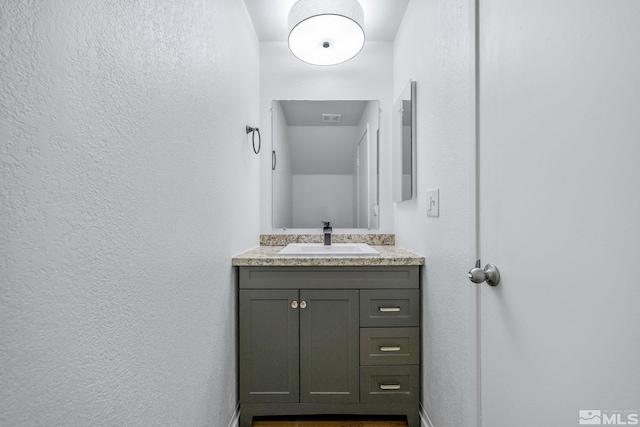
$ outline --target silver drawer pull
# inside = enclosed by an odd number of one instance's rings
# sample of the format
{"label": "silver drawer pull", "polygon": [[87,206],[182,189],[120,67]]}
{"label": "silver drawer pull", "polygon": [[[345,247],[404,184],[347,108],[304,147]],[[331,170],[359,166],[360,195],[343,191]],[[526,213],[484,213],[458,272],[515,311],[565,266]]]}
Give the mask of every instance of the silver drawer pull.
{"label": "silver drawer pull", "polygon": [[401,350],[401,347],[399,346],[380,346],[379,349],[382,352],[397,352]]}
{"label": "silver drawer pull", "polygon": [[402,308],[398,307],[379,307],[379,311],[382,312],[400,312]]}
{"label": "silver drawer pull", "polygon": [[379,388],[382,390],[399,390],[401,389],[401,385],[399,384],[379,384]]}

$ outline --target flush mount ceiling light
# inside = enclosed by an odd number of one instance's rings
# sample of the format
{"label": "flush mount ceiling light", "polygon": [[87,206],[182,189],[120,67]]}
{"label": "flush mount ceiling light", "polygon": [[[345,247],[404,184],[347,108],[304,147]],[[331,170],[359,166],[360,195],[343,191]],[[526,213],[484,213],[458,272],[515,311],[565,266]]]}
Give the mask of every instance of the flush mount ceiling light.
{"label": "flush mount ceiling light", "polygon": [[356,0],[299,0],[290,10],[288,19],[289,37],[288,41],[290,49],[295,56],[305,62],[315,65],[335,65],[346,61],[357,55],[364,45],[364,14],[362,8]]}

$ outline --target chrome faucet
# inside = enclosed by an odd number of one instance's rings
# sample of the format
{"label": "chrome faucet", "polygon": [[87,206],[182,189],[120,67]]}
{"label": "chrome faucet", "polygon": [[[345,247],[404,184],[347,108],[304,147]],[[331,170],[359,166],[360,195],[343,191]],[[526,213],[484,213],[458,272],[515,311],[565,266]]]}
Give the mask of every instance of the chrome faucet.
{"label": "chrome faucet", "polygon": [[323,229],[324,237],[324,245],[328,246],[331,245],[331,240],[332,228],[329,221],[321,221],[324,225]]}

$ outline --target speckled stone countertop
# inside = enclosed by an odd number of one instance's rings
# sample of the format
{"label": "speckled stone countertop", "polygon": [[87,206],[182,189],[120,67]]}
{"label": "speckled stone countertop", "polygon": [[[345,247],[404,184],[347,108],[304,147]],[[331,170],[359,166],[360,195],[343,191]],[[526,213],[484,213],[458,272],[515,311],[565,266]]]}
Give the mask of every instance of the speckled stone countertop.
{"label": "speckled stone countertop", "polygon": [[[284,248],[288,243],[308,243],[322,242],[322,235],[317,235],[321,239],[316,241],[316,235],[265,235],[261,236],[261,246],[236,256],[232,260],[232,266],[368,266],[425,265],[425,258],[409,251],[394,245],[395,240],[394,235],[372,235],[341,235],[343,236],[388,236],[383,238],[385,243],[392,242],[391,244],[380,243],[380,237],[373,238],[377,244],[373,244],[365,237],[360,237],[354,240],[341,238],[337,239],[332,238],[332,242],[339,243],[351,242],[356,243],[367,243],[379,252],[380,256],[355,257],[343,256],[311,256],[307,257],[295,256],[277,256],[278,252]],[[266,244],[267,241],[272,242],[277,239],[263,238],[263,236],[288,236],[279,238],[286,241],[279,240],[280,245]],[[305,236],[300,241],[296,236]],[[314,236],[308,241],[309,236]]]}
{"label": "speckled stone countertop", "polygon": [[[324,243],[324,234],[262,234],[260,237],[260,246],[285,246],[291,243]],[[348,234],[332,233],[332,243],[365,243],[372,246],[376,245],[395,245],[395,234]]]}

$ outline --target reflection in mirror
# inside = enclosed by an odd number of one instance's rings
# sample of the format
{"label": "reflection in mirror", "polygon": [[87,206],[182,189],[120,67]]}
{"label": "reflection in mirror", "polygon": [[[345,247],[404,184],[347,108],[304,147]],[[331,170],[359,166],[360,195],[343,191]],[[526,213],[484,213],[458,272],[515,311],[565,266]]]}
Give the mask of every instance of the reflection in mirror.
{"label": "reflection in mirror", "polygon": [[416,194],[416,156],[415,152],[416,144],[416,111],[415,107],[416,103],[416,81],[410,81],[394,105],[393,114],[393,201],[398,202],[412,199]]}
{"label": "reflection in mirror", "polygon": [[333,228],[378,228],[378,159],[379,101],[277,101],[272,101],[272,224],[274,228],[322,228],[322,221],[330,221]]}

